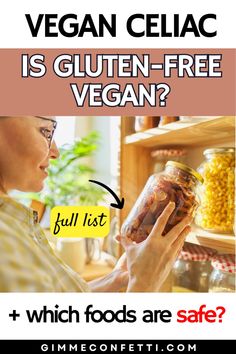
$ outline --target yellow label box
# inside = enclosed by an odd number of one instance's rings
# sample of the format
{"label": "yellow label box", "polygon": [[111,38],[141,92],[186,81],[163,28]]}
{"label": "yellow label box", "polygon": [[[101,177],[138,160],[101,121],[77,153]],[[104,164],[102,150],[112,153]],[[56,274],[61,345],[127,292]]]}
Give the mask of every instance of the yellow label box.
{"label": "yellow label box", "polygon": [[108,235],[110,230],[110,211],[107,207],[101,206],[58,206],[51,209],[50,222],[50,230],[52,234],[58,237],[83,237],[87,238],[92,237],[104,237]]}

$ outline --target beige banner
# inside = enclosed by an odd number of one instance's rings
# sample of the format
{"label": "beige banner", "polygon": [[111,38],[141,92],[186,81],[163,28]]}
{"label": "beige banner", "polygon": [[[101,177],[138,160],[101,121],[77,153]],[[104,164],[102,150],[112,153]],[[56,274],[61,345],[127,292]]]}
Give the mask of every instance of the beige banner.
{"label": "beige banner", "polygon": [[[98,116],[107,115],[152,115],[156,116],[163,115],[208,115],[235,115],[235,49],[115,49],[0,49],[0,75],[1,79],[0,100],[0,115],[94,115]],[[107,77],[107,61],[104,61],[103,73],[98,77],[83,77],[83,70],[84,64],[83,59],[85,55],[91,56],[92,67],[95,72],[97,66],[97,55],[133,55],[141,60],[144,55],[149,55],[149,69],[152,64],[163,64],[167,55],[184,55],[188,58],[195,60],[198,55],[221,56],[218,67],[213,68],[214,73],[222,73],[222,77],[187,77],[192,71],[195,75],[194,62],[189,71],[185,71],[184,77],[179,77],[177,68],[171,68],[171,77],[164,77],[164,69],[152,67],[149,77],[145,77],[138,69],[138,77],[117,77],[118,65],[115,59],[114,64],[114,77]],[[105,85],[120,84],[120,97],[122,98],[126,85],[133,86],[138,97],[138,104],[142,105],[142,101],[138,95],[138,91],[141,85],[149,88],[153,85],[152,89],[160,83],[165,83],[170,87],[170,91],[167,95],[166,88],[156,87],[156,102],[152,108],[145,99],[144,106],[134,107],[129,101],[129,93],[126,92],[126,100],[124,106],[119,105],[112,107],[106,105],[93,107],[89,105],[90,92],[85,90],[84,106],[78,106],[70,84],[74,84],[81,94],[83,85],[87,88],[94,84],[101,84],[102,89]],[[72,76],[64,78],[58,77],[54,71],[55,58],[64,54],[80,56],[80,61],[77,65],[77,77]],[[30,56],[40,54],[44,56],[44,63],[46,70],[44,77],[21,77],[28,72],[29,66],[25,65],[23,73],[22,54],[27,62],[26,55]],[[129,68],[128,60],[124,60],[120,65],[121,72],[128,76]],[[202,66],[199,70],[207,73],[210,69],[209,61],[204,69],[205,61],[201,60]],[[108,92],[107,99],[114,102],[114,88]],[[94,101],[101,102],[99,95],[99,90],[96,86],[96,96]],[[61,61],[59,68],[65,72],[65,62]],[[160,95],[164,93],[165,103],[161,106]],[[31,67],[32,71],[39,73],[39,69]],[[172,60],[172,64],[178,60]],[[72,61],[73,71],[75,67]],[[36,60],[36,65],[40,62]]]}

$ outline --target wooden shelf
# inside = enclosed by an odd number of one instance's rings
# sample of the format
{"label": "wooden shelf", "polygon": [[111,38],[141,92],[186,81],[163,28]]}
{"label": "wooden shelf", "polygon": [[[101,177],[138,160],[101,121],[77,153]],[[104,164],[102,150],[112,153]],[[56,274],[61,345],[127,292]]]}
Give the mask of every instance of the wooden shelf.
{"label": "wooden shelf", "polygon": [[[151,150],[155,148],[185,147],[189,150],[192,160],[188,162],[194,167],[199,166],[201,158],[199,156],[199,148],[203,147],[226,146],[235,146],[235,116],[222,116],[220,117],[209,117],[209,119],[202,121],[199,119],[187,122],[181,121],[169,124],[159,128],[154,128],[143,132],[132,134],[134,123],[134,117],[122,117],[121,122],[121,164],[120,187],[120,193],[125,199],[125,207],[120,212],[120,224],[121,226],[136,201],[146,182],[148,177],[153,173],[153,162],[151,158]],[[212,248],[221,253],[235,254],[235,236],[227,235],[213,234],[200,229],[194,228],[187,238],[187,241],[193,243]],[[195,150],[196,156],[193,155]]]}
{"label": "wooden shelf", "polygon": [[180,121],[159,127],[150,129],[142,132],[129,135],[124,138],[124,143],[127,145],[131,144],[149,148],[154,147],[175,146],[179,145],[184,146],[200,146],[209,145],[209,138],[211,143],[218,144],[235,138],[235,134],[234,130],[235,124],[235,116],[228,116],[224,117],[211,118],[202,122],[193,122],[184,122]]}
{"label": "wooden shelf", "polygon": [[193,227],[192,232],[189,234],[186,240],[188,242],[200,245],[205,247],[209,247],[215,249],[220,253],[235,254],[235,236],[233,235],[226,235],[211,233],[208,232],[200,229],[194,226]]}

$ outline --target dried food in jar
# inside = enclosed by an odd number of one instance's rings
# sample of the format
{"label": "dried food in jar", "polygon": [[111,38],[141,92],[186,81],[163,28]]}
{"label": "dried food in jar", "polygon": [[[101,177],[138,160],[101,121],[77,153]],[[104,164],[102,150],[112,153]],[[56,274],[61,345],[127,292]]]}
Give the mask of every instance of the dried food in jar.
{"label": "dried food in jar", "polygon": [[193,215],[198,205],[197,198],[195,192],[195,188],[198,182],[203,180],[202,178],[197,172],[185,165],[174,161],[169,161],[166,165],[165,171],[161,173],[152,175],[148,180],[147,183],[121,228],[121,235],[128,238],[137,243],[142,242],[149,234],[157,219],[169,202],[175,202],[175,209],[170,217],[163,233],[164,236],[167,232],[187,215]]}
{"label": "dried food in jar", "polygon": [[235,148],[216,148],[214,149],[208,149],[204,151],[206,159],[201,165],[198,170],[204,176],[204,184],[199,189],[199,195],[201,199],[201,203],[196,216],[196,224],[201,227],[211,232],[216,232],[233,234],[234,218],[234,208],[235,190],[234,186],[235,180]]}
{"label": "dried food in jar", "polygon": [[187,154],[187,153],[186,149],[180,148],[173,148],[169,149],[161,149],[155,150],[151,152],[151,156],[154,160],[154,165],[153,172],[156,173],[163,171],[165,167],[166,161],[170,160],[183,163],[185,162],[184,160]]}

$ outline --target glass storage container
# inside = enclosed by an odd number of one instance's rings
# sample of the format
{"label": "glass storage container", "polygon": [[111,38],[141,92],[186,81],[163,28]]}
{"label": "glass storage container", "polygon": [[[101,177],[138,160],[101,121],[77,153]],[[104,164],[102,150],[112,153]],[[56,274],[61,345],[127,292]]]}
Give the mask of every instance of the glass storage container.
{"label": "glass storage container", "polygon": [[196,245],[186,242],[178,257],[174,265],[172,272],[172,292],[208,292],[209,286],[209,280],[212,269],[211,262],[212,258],[216,252],[212,249]]}
{"label": "glass storage container", "polygon": [[151,157],[152,157],[154,161],[154,165],[153,172],[156,173],[163,171],[168,160],[184,163],[185,158],[187,154],[187,150],[180,148],[173,149],[175,148],[171,149],[161,149],[155,150],[151,152]]}
{"label": "glass storage container", "polygon": [[148,129],[150,129],[158,126],[160,119],[160,117],[158,116],[136,116],[135,119],[134,128],[135,132],[139,132],[144,131]]}
{"label": "glass storage container", "polygon": [[181,163],[172,161],[168,161],[166,165],[165,170],[161,173],[153,174],[148,180],[144,188],[121,228],[121,233],[122,237],[127,237],[137,243],[146,239],[153,227],[157,219],[169,202],[171,201],[175,202],[175,209],[171,215],[165,228],[163,235],[164,235],[174,226],[186,216],[194,213],[198,205],[197,197],[195,191],[196,186],[200,180],[202,183],[202,179],[201,175],[191,168]]}
{"label": "glass storage container", "polygon": [[209,292],[235,292],[235,284],[236,268],[235,255],[223,254],[225,255],[217,255],[217,256],[213,258],[212,262],[213,270],[211,274],[210,279]]}
{"label": "glass storage container", "polygon": [[161,127],[167,124],[175,122],[179,120],[179,117],[177,116],[161,116],[160,119],[159,127]]}
{"label": "glass storage container", "polygon": [[216,148],[214,149],[208,149],[204,151],[205,160],[199,167],[198,172],[204,177],[204,183],[199,189],[199,195],[201,202],[201,204],[198,210],[195,221],[197,225],[211,232],[215,232],[233,234],[234,220],[234,202],[235,194],[234,190],[235,172],[234,170],[235,166],[235,148]]}

